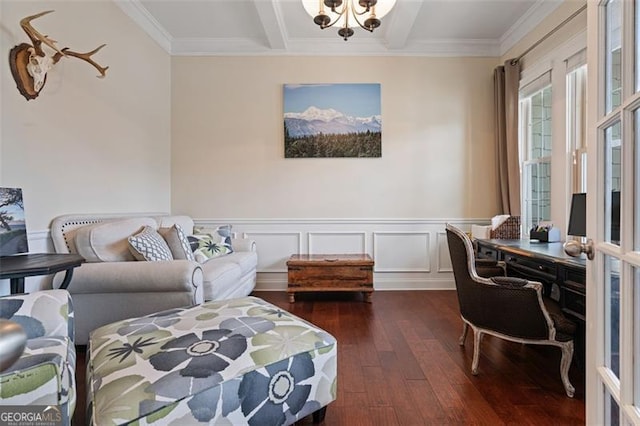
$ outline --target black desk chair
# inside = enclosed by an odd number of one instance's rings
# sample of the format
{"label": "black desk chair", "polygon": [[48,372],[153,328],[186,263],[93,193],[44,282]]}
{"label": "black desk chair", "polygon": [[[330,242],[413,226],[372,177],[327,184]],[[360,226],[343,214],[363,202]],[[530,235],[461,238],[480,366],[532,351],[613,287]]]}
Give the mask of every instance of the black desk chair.
{"label": "black desk chair", "polygon": [[575,324],[565,318],[556,302],[543,296],[542,284],[520,278],[504,277],[483,278],[477,273],[472,242],[466,234],[454,226],[447,224],[446,231],[463,325],[463,331],[459,345],[464,345],[468,328],[472,327],[474,334],[474,349],[472,365],[472,374],[476,375],[478,371],[480,345],[483,335],[487,334],[518,343],[550,345],[560,347],[562,354],[560,369],[561,377],[567,395],[572,398],[575,391],[569,380],[568,375],[574,349]]}
{"label": "black desk chair", "polygon": [[475,258],[475,266],[477,274],[481,277],[485,278],[489,278],[499,276],[506,276],[506,268],[503,262],[499,262],[495,260],[489,259],[481,259]]}

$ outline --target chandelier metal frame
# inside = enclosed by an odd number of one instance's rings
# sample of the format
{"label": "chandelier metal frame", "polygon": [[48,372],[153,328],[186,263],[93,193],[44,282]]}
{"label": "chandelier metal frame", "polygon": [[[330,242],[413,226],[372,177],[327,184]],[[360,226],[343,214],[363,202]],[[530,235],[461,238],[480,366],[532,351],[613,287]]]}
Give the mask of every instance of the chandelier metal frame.
{"label": "chandelier metal frame", "polygon": [[[350,27],[355,26],[349,22],[351,17],[358,26],[367,31],[372,32],[382,24],[376,13],[377,0],[357,0],[361,10],[356,9],[355,0],[318,0],[318,14],[313,17],[313,21],[322,29],[333,27],[337,23],[344,17],[344,22],[337,33],[346,41],[354,34],[354,30]],[[330,15],[326,13],[325,7],[330,9],[330,12],[336,15],[333,19]],[[370,16],[362,22],[359,18],[368,14]],[[309,8],[305,4],[305,8],[309,14],[313,16]],[[395,4],[395,0],[387,0],[391,2],[391,8]]]}

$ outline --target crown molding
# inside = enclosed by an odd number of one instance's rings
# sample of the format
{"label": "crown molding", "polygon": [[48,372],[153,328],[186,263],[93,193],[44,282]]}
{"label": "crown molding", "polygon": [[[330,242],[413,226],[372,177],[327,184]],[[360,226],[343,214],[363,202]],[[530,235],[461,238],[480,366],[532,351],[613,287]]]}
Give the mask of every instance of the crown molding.
{"label": "crown molding", "polygon": [[172,55],[177,56],[243,56],[282,55],[286,55],[288,49],[277,49],[271,48],[266,40],[257,40],[246,38],[180,38],[174,40],[172,46]]}
{"label": "crown molding", "polygon": [[424,56],[457,57],[494,57],[499,56],[499,41],[491,39],[443,39],[439,40],[419,40],[407,43],[407,46],[399,52],[403,55]]}
{"label": "crown molding", "polygon": [[499,56],[499,43],[494,40],[477,39],[412,41],[407,43],[402,49],[389,49],[382,41],[366,39],[350,39],[348,44],[339,38],[320,41],[316,39],[288,39],[286,49],[272,49],[261,41],[241,38],[183,38],[174,40],[171,51],[174,56],[324,56],[422,56],[445,57],[494,57]]}
{"label": "crown molding", "polygon": [[[407,40],[408,33],[394,38],[353,38],[347,43],[340,39],[290,38],[284,25],[281,8],[276,0],[265,3],[261,0],[255,0],[258,11],[268,13],[272,19],[267,20],[265,28],[267,39],[229,38],[173,38],[166,30],[147,10],[139,0],[113,0],[119,8],[139,26],[170,55],[181,56],[361,56],[423,56],[446,57],[497,57],[505,53],[539,24],[562,3],[562,0],[540,0],[499,39],[469,39]],[[417,12],[416,5],[405,7],[407,12]]]}
{"label": "crown molding", "polygon": [[173,38],[165,29],[148,11],[141,3],[140,0],[114,0],[115,4],[140,27],[162,48],[171,55],[172,51]]}
{"label": "crown molding", "polygon": [[549,0],[538,0],[536,4],[533,6],[505,32],[499,39],[499,55],[501,56],[505,54],[529,33],[537,27],[541,22],[561,5],[564,0],[547,1]]}

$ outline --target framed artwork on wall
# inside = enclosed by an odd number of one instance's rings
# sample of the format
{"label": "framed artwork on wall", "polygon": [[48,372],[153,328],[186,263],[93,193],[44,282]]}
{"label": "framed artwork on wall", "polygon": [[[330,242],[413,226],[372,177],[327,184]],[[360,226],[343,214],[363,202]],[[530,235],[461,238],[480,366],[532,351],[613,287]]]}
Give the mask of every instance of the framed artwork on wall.
{"label": "framed artwork on wall", "polygon": [[381,84],[356,83],[354,84],[284,84],[284,136],[285,158],[373,157],[381,157]]}
{"label": "framed artwork on wall", "polygon": [[22,190],[19,188],[0,188],[0,256],[5,256],[29,252],[28,244]]}

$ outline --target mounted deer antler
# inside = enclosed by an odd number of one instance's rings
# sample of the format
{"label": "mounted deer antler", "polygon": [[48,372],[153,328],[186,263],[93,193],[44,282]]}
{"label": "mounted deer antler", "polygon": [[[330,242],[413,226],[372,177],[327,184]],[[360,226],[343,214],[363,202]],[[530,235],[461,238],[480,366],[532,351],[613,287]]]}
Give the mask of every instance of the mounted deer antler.
{"label": "mounted deer antler", "polygon": [[[22,43],[10,50],[10,65],[13,77],[21,94],[28,100],[36,98],[46,81],[46,74],[62,57],[71,56],[87,62],[96,68],[100,72],[99,78],[104,78],[109,67],[103,67],[90,58],[106,45],[104,44],[86,54],[73,51],[68,48],[59,49],[56,45],[56,41],[40,33],[31,25],[31,21],[42,16],[54,12],[50,10],[23,18],[20,22],[22,28],[31,40],[32,44]],[[42,48],[47,46],[56,53],[49,54]]]}

